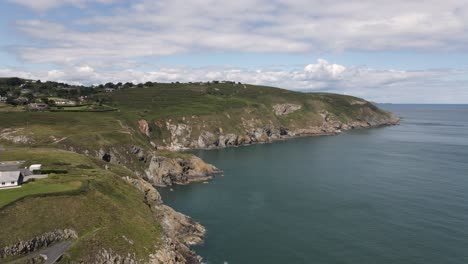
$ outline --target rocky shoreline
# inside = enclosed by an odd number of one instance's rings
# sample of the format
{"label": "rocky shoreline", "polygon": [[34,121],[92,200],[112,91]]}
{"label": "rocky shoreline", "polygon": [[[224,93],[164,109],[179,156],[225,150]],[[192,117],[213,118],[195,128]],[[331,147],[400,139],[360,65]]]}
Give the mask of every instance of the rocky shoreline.
{"label": "rocky shoreline", "polygon": [[[400,118],[390,113],[379,113],[369,110],[363,110],[362,117],[354,120],[346,121],[342,121],[334,115],[326,111],[319,112],[319,120],[312,124],[300,126],[296,125],[284,126],[276,124],[271,120],[267,120],[247,119],[241,118],[241,123],[235,125],[241,133],[225,132],[226,128],[219,127],[213,130],[204,129],[208,124],[204,123],[200,124],[195,116],[188,118],[184,117],[182,122],[175,123],[171,120],[167,120],[165,129],[171,134],[159,143],[150,141],[152,146],[156,149],[163,150],[175,151],[195,149],[210,149],[241,146],[263,143],[270,143],[275,141],[307,136],[334,135],[343,133],[349,130],[394,125],[399,124]],[[300,105],[295,106],[290,104],[276,106],[275,111],[279,114],[285,117],[295,111],[301,109]],[[138,124],[140,132],[150,138],[151,133],[150,124],[145,120],[139,120]]]}
{"label": "rocky shoreline", "polygon": [[[145,194],[145,203],[150,207],[160,220],[164,232],[164,236],[158,250],[150,256],[150,263],[165,263],[169,264],[200,263],[203,259],[190,249],[190,246],[201,244],[203,240],[206,230],[203,226],[184,214],[178,212],[168,206],[164,205],[160,195],[153,185],[142,179],[135,179],[125,176],[124,180]],[[121,263],[119,262],[111,262],[114,263]]]}
{"label": "rocky shoreline", "polygon": [[[199,130],[200,126],[207,125],[202,123],[197,123],[195,116],[191,122],[188,118],[180,122],[168,121],[157,126],[164,126],[169,135],[156,144],[151,139],[151,130],[152,124],[142,119],[137,122],[139,130],[148,140],[153,148],[136,146],[116,146],[102,147],[96,150],[82,149],[78,146],[71,146],[61,145],[61,147],[71,151],[102,159],[106,170],[109,163],[115,163],[127,168],[136,174],[139,178],[124,177],[122,179],[143,193],[145,197],[144,202],[150,207],[160,223],[163,230],[163,237],[159,245],[154,245],[159,249],[151,255],[149,263],[166,263],[170,264],[195,263],[201,263],[202,259],[189,247],[202,243],[206,231],[204,227],[191,218],[176,211],[163,203],[160,195],[154,186],[165,187],[175,184],[188,184],[192,182],[211,180],[214,176],[223,173],[218,168],[191,154],[164,155],[159,151],[174,151],[196,149],[210,149],[246,146],[256,144],[262,144],[308,136],[335,135],[354,129],[360,129],[394,125],[398,124],[400,119],[390,113],[384,114],[371,112],[364,114],[365,118],[348,121],[343,121],[326,111],[322,111],[318,122],[305,126],[281,126],[276,123],[253,119],[249,120],[242,118],[242,122],[238,126],[237,133],[225,132],[226,128],[219,127],[214,130]],[[102,249],[96,257],[96,263],[139,263],[131,256],[119,256],[110,250]],[[274,105],[275,115],[284,117],[302,108],[298,105],[290,104]],[[10,256],[19,253],[24,254],[24,248],[38,249],[37,245],[28,246],[22,241],[19,245],[1,250],[0,255]],[[1,133],[0,138],[14,142],[28,142],[32,140],[23,136],[16,138],[14,130]]]}

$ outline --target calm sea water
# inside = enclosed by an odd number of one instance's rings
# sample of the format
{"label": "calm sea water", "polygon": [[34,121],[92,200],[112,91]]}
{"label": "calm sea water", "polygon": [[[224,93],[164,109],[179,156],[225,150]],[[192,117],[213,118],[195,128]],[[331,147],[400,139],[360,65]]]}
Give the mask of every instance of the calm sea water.
{"label": "calm sea water", "polygon": [[271,144],[207,151],[196,151],[197,155],[224,170],[225,175],[207,184],[202,183],[162,190],[163,198],[167,204],[201,222],[207,229],[206,242],[195,250],[209,263],[404,263],[437,264],[468,263],[468,106],[428,105],[386,105],[382,107],[394,112],[403,118],[399,126],[357,131],[338,136],[304,138]]}

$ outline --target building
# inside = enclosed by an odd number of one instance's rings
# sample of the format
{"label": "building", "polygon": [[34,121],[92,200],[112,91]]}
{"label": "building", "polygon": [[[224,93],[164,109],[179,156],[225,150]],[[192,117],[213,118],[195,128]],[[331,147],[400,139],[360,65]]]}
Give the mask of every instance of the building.
{"label": "building", "polygon": [[53,102],[54,100],[55,105],[60,106],[76,106],[77,104],[76,102],[71,100],[65,99],[52,99]]}
{"label": "building", "polygon": [[21,94],[27,94],[32,93],[32,90],[27,88],[23,88],[25,89],[21,89],[20,93],[21,91]]}
{"label": "building", "polygon": [[0,96],[0,102],[4,103],[5,102],[7,101],[7,97],[4,97]]}
{"label": "building", "polygon": [[116,90],[113,88],[105,88],[105,92],[110,93],[114,92]]}
{"label": "building", "polygon": [[0,174],[0,189],[3,188],[9,188],[16,187],[20,186],[23,182],[24,177],[22,172],[18,170],[16,171],[1,171]]}
{"label": "building", "polygon": [[40,170],[42,166],[41,164],[33,164],[29,166],[29,171],[33,172],[37,170]]}
{"label": "building", "polygon": [[42,111],[47,109],[48,107],[48,105],[43,103],[32,103],[28,105],[28,109],[34,111]]}

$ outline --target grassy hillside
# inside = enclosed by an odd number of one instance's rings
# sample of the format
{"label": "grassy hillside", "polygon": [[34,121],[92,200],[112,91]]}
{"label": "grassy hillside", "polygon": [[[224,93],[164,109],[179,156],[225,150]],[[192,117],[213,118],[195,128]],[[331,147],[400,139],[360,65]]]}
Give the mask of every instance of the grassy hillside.
{"label": "grassy hillside", "polygon": [[[56,112],[22,112],[12,111],[7,114],[0,114],[0,129],[10,128],[19,130],[14,135],[23,135],[30,139],[27,145],[40,146],[63,145],[78,148],[83,147],[94,149],[102,146],[138,144],[144,146],[150,146],[150,140],[161,146],[171,135],[167,127],[167,122],[176,123],[190,122],[199,126],[193,126],[192,137],[196,138],[204,131],[216,132],[221,128],[226,133],[242,133],[244,129],[239,125],[248,120],[253,120],[260,125],[272,124],[276,126],[295,127],[318,126],[322,123],[320,113],[325,111],[335,118],[344,122],[365,116],[363,109],[382,115],[388,115],[370,103],[352,104],[363,99],[348,96],[320,93],[302,93],[270,87],[227,83],[179,84],[153,84],[149,86],[121,89],[111,93],[94,93],[94,99],[116,108],[118,112],[88,113],[74,112],[70,113]],[[300,110],[286,116],[276,116],[273,110],[273,105],[285,103],[296,104],[302,106]],[[147,120],[151,131],[149,138],[139,132],[138,121],[142,119]],[[0,139],[0,143],[7,144],[12,140]],[[7,111],[9,107],[2,110]]]}
{"label": "grassy hillside", "polygon": [[[167,230],[179,229],[186,233],[204,233],[188,220],[163,206],[151,209],[145,202],[145,195],[123,180],[122,176],[141,177],[153,184],[187,183],[193,180],[206,180],[210,173],[218,170],[189,154],[170,151],[182,147],[223,147],[268,142],[288,136],[307,134],[332,134],[356,127],[366,127],[393,123],[392,116],[366,101],[355,97],[322,93],[301,93],[277,88],[233,83],[208,83],[170,84],[150,83],[135,85],[129,83],[94,87],[71,86],[50,82],[42,83],[12,78],[0,79],[0,95],[7,95],[12,103],[0,104],[0,144],[7,148],[0,155],[0,160],[26,160],[26,166],[32,163],[41,163],[47,169],[66,170],[61,174],[50,174],[48,178],[28,183],[18,189],[0,190],[0,226],[10,226],[13,222],[18,228],[0,229],[0,248],[58,229],[72,229],[77,231],[79,238],[75,241],[63,261],[82,260],[87,263],[102,249],[111,250],[120,255],[134,254],[137,260],[146,260],[162,243],[171,249],[166,253],[174,259],[180,258],[170,250],[182,251],[187,256],[196,258],[177,238],[166,243]],[[30,101],[39,101],[46,97],[57,96],[78,101],[93,107],[107,107],[117,111],[103,112],[82,112],[80,106],[68,111],[55,112],[53,106],[43,111],[29,111],[24,102],[16,100],[24,95],[24,86]]]}
{"label": "grassy hillside", "polygon": [[[120,255],[135,254],[137,259],[147,260],[149,254],[153,253],[161,238],[161,227],[153,212],[144,202],[144,195],[121,179],[122,176],[134,176],[131,172],[117,165],[108,164],[109,170],[103,169],[104,162],[71,152],[53,149],[26,149],[18,148],[8,150],[0,155],[0,160],[25,160],[29,163],[42,163],[45,168],[68,170],[67,174],[51,175],[46,179],[37,180],[33,183],[28,183],[19,189],[9,190],[1,190],[0,195],[0,203],[7,206],[0,210],[0,226],[10,226],[13,222],[17,228],[4,228],[0,230],[0,248],[17,242],[21,240],[28,240],[38,235],[58,229],[75,229],[80,237],[73,243],[64,260],[87,260],[101,249],[111,249]],[[16,190],[25,191],[21,193]]]}

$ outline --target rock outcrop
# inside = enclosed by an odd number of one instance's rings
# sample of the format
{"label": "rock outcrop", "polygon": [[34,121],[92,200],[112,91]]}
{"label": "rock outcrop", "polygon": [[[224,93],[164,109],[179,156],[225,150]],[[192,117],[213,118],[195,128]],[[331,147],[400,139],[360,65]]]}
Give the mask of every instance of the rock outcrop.
{"label": "rock outcrop", "polygon": [[147,121],[143,119],[138,121],[138,125],[140,132],[146,135],[146,136],[150,136],[151,129]]}
{"label": "rock outcrop", "polygon": [[[139,262],[137,261],[135,256],[129,254],[125,256],[122,256],[116,253],[111,250],[101,249],[97,254],[94,259],[93,263],[111,264],[138,264]],[[90,262],[80,262],[80,264],[85,264]]]}
{"label": "rock outcrop", "polygon": [[149,164],[145,172],[145,178],[154,185],[162,186],[166,186],[174,184],[187,184],[191,182],[208,180],[220,172],[217,168],[212,165],[206,163],[195,155],[185,159],[181,158],[170,158],[154,155],[149,158],[147,162]]}
{"label": "rock outcrop", "polygon": [[[204,227],[189,217],[163,204],[158,191],[150,184],[141,179],[134,179],[124,176],[124,180],[135,187],[140,191],[145,194],[145,201],[156,215],[162,227],[164,233],[161,244],[157,245],[157,251],[151,255],[149,263],[181,264],[190,263],[201,263],[202,258],[189,248],[190,246],[202,243],[206,231]],[[130,255],[125,258],[104,250],[104,254],[100,254],[101,258],[112,262],[101,262],[104,263],[127,263],[132,264],[137,262],[121,262],[126,259],[129,261],[133,260]]]}
{"label": "rock outcrop", "polygon": [[162,204],[162,201],[161,196],[157,190],[148,182],[142,179],[138,178],[131,178],[127,176],[123,178],[124,180],[132,185],[145,195],[145,202],[150,205],[154,205],[153,206]]}
{"label": "rock outcrop", "polygon": [[0,249],[0,259],[13,256],[17,256],[26,255],[33,252],[57,242],[72,239],[78,238],[77,234],[74,230],[70,229],[66,229],[62,230],[54,230],[54,231],[42,234],[27,241],[21,241],[13,245],[7,246]]}
{"label": "rock outcrop", "polygon": [[[171,138],[163,141],[163,145],[157,147],[162,149],[166,148],[172,150],[202,148],[200,149],[223,148],[233,146],[239,146],[260,143],[268,143],[277,140],[292,138],[300,136],[327,135],[332,135],[339,134],[352,129],[376,127],[386,125],[394,125],[399,122],[399,118],[391,114],[378,112],[367,107],[362,107],[358,109],[357,118],[344,121],[325,110],[320,111],[317,116],[322,120],[316,120],[316,123],[299,126],[294,124],[289,127],[284,126],[262,120],[241,118],[242,123],[238,124],[237,131],[241,130],[245,131],[241,133],[225,133],[223,128],[217,128],[215,131],[205,130],[200,131],[198,137],[194,136],[194,128],[195,124],[191,123],[177,124],[170,125],[171,129]],[[301,105],[285,104],[275,105],[275,113],[278,115],[286,115],[301,109]],[[154,161],[162,168],[167,167],[163,165],[164,161],[159,159]],[[361,105],[362,102],[356,100],[351,103]],[[168,171],[164,174],[175,174]],[[168,166],[174,169],[178,169],[173,166]]]}
{"label": "rock outcrop", "polygon": [[301,105],[297,104],[285,103],[287,104],[277,104],[273,106],[273,109],[276,115],[278,116],[287,115],[301,109],[302,107]]}

